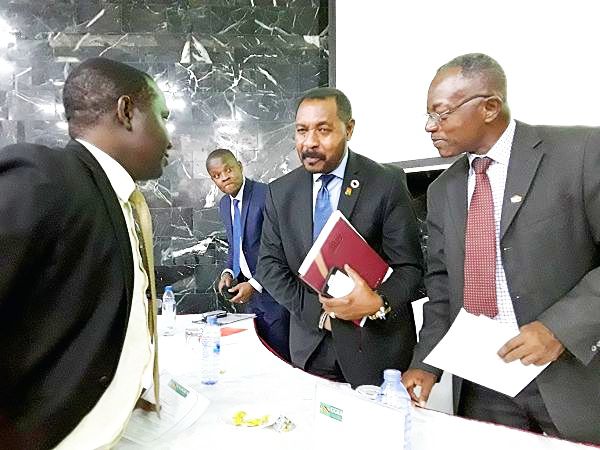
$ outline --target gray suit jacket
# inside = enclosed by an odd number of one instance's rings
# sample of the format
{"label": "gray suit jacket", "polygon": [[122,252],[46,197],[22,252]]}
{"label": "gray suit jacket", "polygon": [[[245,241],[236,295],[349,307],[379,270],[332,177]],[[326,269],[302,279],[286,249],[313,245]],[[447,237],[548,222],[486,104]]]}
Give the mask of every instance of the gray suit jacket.
{"label": "gray suit jacket", "polygon": [[[368,321],[364,328],[357,327],[350,321],[332,320],[332,336],[341,369],[347,380],[353,385],[381,383],[383,368],[406,369],[410,362],[416,338],[410,301],[414,299],[422,276],[422,260],[415,218],[403,171],[397,167],[383,166],[363,156],[350,152],[342,186],[338,207],[367,241],[394,269],[393,275],[379,288],[392,305],[393,313],[386,321]],[[322,311],[320,302],[314,292],[301,282],[297,275],[299,267],[312,245],[312,176],[302,166],[272,182],[267,195],[259,260],[255,276],[276,300],[290,310],[290,349],[293,363],[302,369],[326,333],[318,328],[319,317]],[[361,187],[353,189],[351,195],[344,195],[352,180],[357,180]]]}
{"label": "gray suit jacket", "polygon": [[[538,386],[549,413],[558,429],[566,437],[586,441],[600,442],[600,305],[600,161],[600,128],[531,126],[517,122],[505,188],[500,233],[500,247],[509,290],[519,326],[538,320],[545,324],[566,347],[566,351],[537,377]],[[463,305],[463,273],[467,203],[468,158],[464,155],[431,184],[428,194],[428,269],[425,280],[430,300],[424,306],[424,324],[412,365],[439,374],[438,370],[421,362],[443,336]],[[458,407],[461,379],[454,377],[454,408]],[[523,198],[514,204],[510,199],[517,194]]]}

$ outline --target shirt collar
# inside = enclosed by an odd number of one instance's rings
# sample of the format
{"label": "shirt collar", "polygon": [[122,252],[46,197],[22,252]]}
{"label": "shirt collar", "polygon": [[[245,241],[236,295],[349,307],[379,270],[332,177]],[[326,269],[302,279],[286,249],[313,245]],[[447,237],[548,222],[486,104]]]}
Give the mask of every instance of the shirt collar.
{"label": "shirt collar", "polygon": [[[509,124],[499,139],[484,156],[488,157],[497,163],[508,166],[510,155],[516,127],[516,122],[512,119]],[[470,153],[468,155],[470,167],[472,167],[472,163],[475,158],[482,156]]]}
{"label": "shirt collar", "polygon": [[235,198],[236,199],[241,203],[243,200],[243,194],[245,186],[245,177],[243,177],[243,182],[241,186],[239,191],[235,197],[230,195],[231,200],[232,202]]}
{"label": "shirt collar", "polygon": [[134,181],[130,175],[118,162],[105,152],[94,145],[80,138],[76,139],[75,140],[85,147],[99,163],[106,175],[112,187],[120,201],[124,203],[128,202],[131,195],[135,189],[136,186]]}
{"label": "shirt collar", "polygon": [[[347,164],[349,153],[347,147],[345,150],[345,154],[340,163],[334,170],[329,173],[333,175],[343,180],[346,166]],[[314,174],[313,175],[313,183],[317,182],[317,181],[322,174],[320,173],[316,173]]]}

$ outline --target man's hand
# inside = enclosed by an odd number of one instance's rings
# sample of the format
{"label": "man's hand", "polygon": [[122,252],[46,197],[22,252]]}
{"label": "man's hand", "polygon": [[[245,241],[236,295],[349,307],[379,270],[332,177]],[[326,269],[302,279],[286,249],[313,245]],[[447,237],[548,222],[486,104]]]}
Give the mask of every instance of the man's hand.
{"label": "man's hand", "polygon": [[[408,369],[402,376],[402,381],[413,401],[417,405],[421,407],[425,407],[431,391],[437,379],[436,375],[421,369]],[[415,387],[420,387],[420,392],[418,396],[415,391]]]}
{"label": "man's hand", "polygon": [[372,290],[360,275],[349,266],[345,265],[344,269],[348,275],[352,278],[355,284],[354,288],[347,296],[339,298],[325,298],[319,294],[319,299],[323,306],[323,310],[329,313],[334,313],[335,318],[346,320],[357,320],[361,319],[365,316],[374,314],[383,304],[383,301],[379,295]]}
{"label": "man's hand", "polygon": [[545,325],[538,321],[535,321],[520,328],[520,333],[515,337],[511,339],[498,351],[498,355],[506,362],[509,363],[518,359],[526,366],[531,364],[540,365],[555,361],[566,350],[562,344]]}
{"label": "man's hand", "polygon": [[223,289],[226,288],[230,288],[233,282],[233,278],[230,272],[224,272],[221,276],[221,277],[218,284],[218,289],[219,293],[223,294]]}
{"label": "man's hand", "polygon": [[227,291],[237,294],[229,300],[234,303],[242,304],[248,302],[255,291],[252,285],[248,282],[242,282],[229,289]]}

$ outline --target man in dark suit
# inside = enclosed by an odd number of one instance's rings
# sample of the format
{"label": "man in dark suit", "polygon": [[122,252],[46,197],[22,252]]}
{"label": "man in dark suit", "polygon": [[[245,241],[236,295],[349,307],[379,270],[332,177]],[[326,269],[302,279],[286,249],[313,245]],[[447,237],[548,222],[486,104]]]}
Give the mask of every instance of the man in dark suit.
{"label": "man in dark suit", "polygon": [[64,85],[63,100],[72,140],[64,149],[58,150],[31,144],[15,144],[0,150],[0,363],[0,447],[4,449],[103,448],[116,442],[143,389],[152,379],[154,341],[149,328],[156,311],[146,298],[147,279],[139,252],[130,197],[134,191],[134,181],[160,177],[171,144],[164,124],[169,113],[163,95],[150,76],[132,67],[102,58],[94,58],[85,61],[72,70]]}
{"label": "man in dark suit", "polygon": [[[416,401],[424,404],[440,372],[422,361],[444,335],[462,307],[469,311],[475,309],[514,329],[514,337],[497,351],[506,362],[519,360],[524,364],[550,365],[520,393],[512,398],[457,377],[453,379],[454,408],[459,415],[582,441],[600,443],[600,358],[597,351],[600,346],[600,248],[600,128],[531,126],[511,120],[506,98],[506,80],[502,68],[489,55],[467,54],[456,58],[439,69],[429,88],[427,105],[429,113],[426,128],[440,154],[445,157],[464,154],[431,185],[428,194],[428,267],[426,279],[429,300],[424,307],[424,324],[411,368],[402,379]],[[470,231],[484,204],[488,204],[489,226],[479,226],[475,234]],[[420,396],[413,390],[417,386],[421,387]],[[479,252],[471,252],[472,244]]]}
{"label": "man in dark suit", "polygon": [[244,177],[242,165],[228,149],[218,149],[210,153],[206,161],[206,168],[216,186],[225,194],[220,200],[219,212],[227,233],[229,247],[227,265],[220,278],[218,288],[221,294],[225,288],[235,295],[229,300],[234,303],[248,304],[247,311],[256,314],[256,326],[259,336],[277,353],[287,361],[290,361],[289,346],[289,312],[273,299],[253,276],[256,270],[263,220],[263,214],[267,185]]}
{"label": "man in dark suit", "polygon": [[[397,167],[381,165],[348,149],[347,145],[354,128],[350,103],[341,91],[330,88],[318,88],[308,92],[299,100],[296,116],[295,146],[303,166],[269,184],[257,278],[273,297],[290,311],[290,349],[293,363],[311,373],[339,381],[348,381],[354,386],[364,384],[381,384],[383,370],[387,368],[405,369],[409,364],[416,339],[411,302],[415,297],[422,275],[421,255],[415,218],[403,171]],[[355,288],[347,297],[335,299],[320,297],[298,279],[298,270],[326,218],[321,216],[324,208],[330,212],[338,208],[367,241],[393,269],[393,274],[374,292],[351,267],[345,268],[355,283]],[[353,322],[372,315],[361,328]]]}

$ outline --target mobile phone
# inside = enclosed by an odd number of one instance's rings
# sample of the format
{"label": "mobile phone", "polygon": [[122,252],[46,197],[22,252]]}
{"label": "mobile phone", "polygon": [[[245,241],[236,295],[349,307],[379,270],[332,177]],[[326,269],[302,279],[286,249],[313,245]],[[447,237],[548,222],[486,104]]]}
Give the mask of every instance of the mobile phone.
{"label": "mobile phone", "polygon": [[324,284],[322,294],[328,297],[338,298],[346,296],[354,289],[355,283],[345,272],[345,271],[337,267],[332,267],[329,271]]}
{"label": "mobile phone", "polygon": [[223,287],[221,294],[225,299],[226,300],[230,300],[237,294],[235,293],[229,292],[228,288],[229,289],[232,288],[238,284],[237,282],[238,281],[234,279],[230,287]]}

